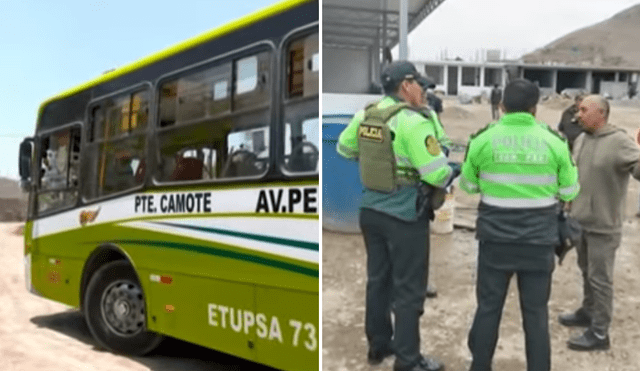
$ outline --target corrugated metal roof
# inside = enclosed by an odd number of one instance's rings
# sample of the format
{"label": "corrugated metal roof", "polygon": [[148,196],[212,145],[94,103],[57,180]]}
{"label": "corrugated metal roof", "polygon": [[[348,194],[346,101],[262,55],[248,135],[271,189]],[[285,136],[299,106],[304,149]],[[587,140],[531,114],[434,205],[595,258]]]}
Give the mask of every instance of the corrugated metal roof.
{"label": "corrugated metal roof", "polygon": [[[400,32],[399,27],[400,19],[399,14],[400,0],[323,0],[322,22],[323,26],[323,46],[327,47],[364,49],[378,45],[382,48],[386,46],[391,48],[398,44]],[[408,0],[408,33],[412,30],[445,0]]]}

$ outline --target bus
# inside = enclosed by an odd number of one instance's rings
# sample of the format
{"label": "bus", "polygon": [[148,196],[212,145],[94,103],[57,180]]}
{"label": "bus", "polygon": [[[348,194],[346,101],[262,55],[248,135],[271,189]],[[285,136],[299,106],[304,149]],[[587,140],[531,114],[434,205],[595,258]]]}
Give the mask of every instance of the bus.
{"label": "bus", "polygon": [[27,288],[31,293],[80,309],[97,344],[117,353],[143,355],[154,349],[166,335],[283,370],[318,370],[319,364],[319,2],[315,0],[285,0],[110,72],[46,100],[39,108],[34,137],[25,138],[19,149],[20,182],[29,195],[28,218],[25,226],[24,259]]}

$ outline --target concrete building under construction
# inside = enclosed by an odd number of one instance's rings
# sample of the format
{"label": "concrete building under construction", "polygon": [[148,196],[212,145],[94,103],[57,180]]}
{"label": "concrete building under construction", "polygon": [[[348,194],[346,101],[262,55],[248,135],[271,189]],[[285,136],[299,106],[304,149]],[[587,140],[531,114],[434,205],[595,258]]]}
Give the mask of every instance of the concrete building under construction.
{"label": "concrete building under construction", "polygon": [[431,78],[436,85],[436,89],[440,90],[447,95],[456,95],[461,94],[478,95],[489,91],[494,84],[504,87],[507,81],[514,78],[525,78],[537,83],[543,95],[549,95],[553,93],[561,93],[565,90],[607,95],[613,98],[621,98],[627,95],[630,85],[636,86],[640,73],[640,67],[607,67],[556,65],[541,65],[512,62],[489,61],[484,62],[446,61],[413,61],[417,68]]}

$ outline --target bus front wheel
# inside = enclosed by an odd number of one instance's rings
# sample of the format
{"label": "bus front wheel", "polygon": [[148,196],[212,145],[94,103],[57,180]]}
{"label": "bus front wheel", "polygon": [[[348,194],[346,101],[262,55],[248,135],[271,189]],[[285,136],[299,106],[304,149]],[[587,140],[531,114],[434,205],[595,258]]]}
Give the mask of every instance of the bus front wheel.
{"label": "bus front wheel", "polygon": [[142,288],[134,271],[130,264],[125,261],[119,260],[107,264],[98,269],[90,279],[85,295],[84,304],[84,315],[90,331],[99,344],[108,349],[116,352],[137,355],[143,355],[151,351],[159,345],[163,337],[157,334],[146,331],[146,317],[145,302]]}

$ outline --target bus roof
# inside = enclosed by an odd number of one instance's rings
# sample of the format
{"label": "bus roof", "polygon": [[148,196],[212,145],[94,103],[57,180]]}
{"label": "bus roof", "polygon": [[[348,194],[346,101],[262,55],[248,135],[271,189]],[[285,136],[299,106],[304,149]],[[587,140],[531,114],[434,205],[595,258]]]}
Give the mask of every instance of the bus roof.
{"label": "bus roof", "polygon": [[286,11],[304,3],[310,2],[316,0],[283,0],[274,4],[249,14],[218,27],[205,32],[199,35],[173,45],[153,54],[103,74],[93,79],[69,89],[47,99],[40,105],[38,119],[39,120],[43,110],[50,103],[73,95],[84,90],[116,78],[144,67],[170,56],[174,55],[210,40],[214,39],[251,25],[255,23]]}

